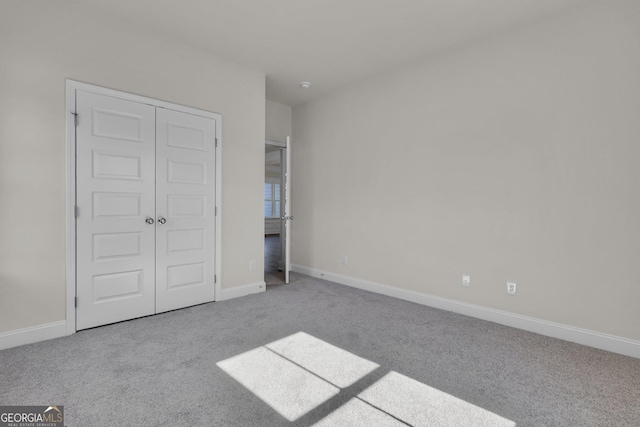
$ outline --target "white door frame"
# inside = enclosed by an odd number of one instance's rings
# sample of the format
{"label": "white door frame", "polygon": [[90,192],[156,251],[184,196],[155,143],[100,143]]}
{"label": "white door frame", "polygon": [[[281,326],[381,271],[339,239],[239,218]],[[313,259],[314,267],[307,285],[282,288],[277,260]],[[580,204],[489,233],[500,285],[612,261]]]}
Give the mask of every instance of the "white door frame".
{"label": "white door frame", "polygon": [[280,179],[281,197],[281,231],[280,235],[281,259],[282,270],[284,274],[284,283],[289,284],[289,275],[291,268],[291,225],[290,223],[293,218],[290,213],[290,197],[291,175],[290,171],[291,157],[291,138],[287,135],[285,143],[270,140],[266,140],[265,144],[271,146],[279,147],[281,151],[281,175]]}
{"label": "white door frame", "polygon": [[[222,115],[202,110],[154,99],[67,79],[66,84],[66,138],[67,142],[66,171],[66,303],[66,334],[70,335],[76,332],[76,310],[75,306],[76,288],[76,185],[75,181],[76,173],[76,142],[75,121],[76,91],[81,90],[112,97],[146,104],[199,116],[216,119],[216,162],[215,166],[216,172],[215,204],[217,213],[215,219],[215,267],[214,301],[221,296],[221,243],[222,217],[221,213],[222,191]],[[77,120],[87,119],[81,117]]]}
{"label": "white door frame", "polygon": [[[271,146],[280,148],[281,161],[280,174],[279,180],[282,190],[284,182],[283,177],[284,166],[283,157],[283,153],[287,144],[276,141],[270,140],[265,140],[265,146]],[[281,192],[281,202],[280,211],[282,216],[284,209],[284,201],[283,192]],[[284,231],[283,233],[284,225],[280,219],[281,229],[280,236],[281,240],[284,236]],[[284,252],[282,252],[280,257],[283,258]],[[284,260],[281,258],[281,262]]]}

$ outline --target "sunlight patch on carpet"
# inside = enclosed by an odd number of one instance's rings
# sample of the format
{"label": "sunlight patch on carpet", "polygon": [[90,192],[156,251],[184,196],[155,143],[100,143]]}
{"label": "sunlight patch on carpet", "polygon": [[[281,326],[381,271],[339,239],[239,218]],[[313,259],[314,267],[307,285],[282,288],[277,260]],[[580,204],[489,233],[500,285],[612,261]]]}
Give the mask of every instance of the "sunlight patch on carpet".
{"label": "sunlight patch on carpet", "polygon": [[263,347],[255,349],[217,363],[220,368],[270,406],[289,421],[294,421],[316,407],[339,393],[339,389],[302,368]]}
{"label": "sunlight patch on carpet", "polygon": [[266,345],[266,347],[335,385],[341,388],[348,387],[379,367],[379,365],[312,336],[303,332],[299,332],[292,335]]}
{"label": "sunlight patch on carpet", "polygon": [[400,374],[392,371],[358,395],[362,400],[415,427],[427,426],[450,427],[468,426],[487,427],[515,427],[515,423],[486,410]]}
{"label": "sunlight patch on carpet", "polygon": [[378,410],[357,398],[353,398],[317,423],[312,427],[344,427],[346,426],[359,427],[357,426],[368,427],[374,426],[379,427],[406,427],[406,425],[383,412]]}
{"label": "sunlight patch on carpet", "polygon": [[[377,369],[379,365],[303,332],[299,332],[217,363],[219,367],[289,421],[295,421],[340,393],[342,389],[350,386]],[[395,427],[407,425],[413,426],[454,427],[468,426],[483,427],[515,427],[516,423],[505,418],[396,372],[391,371],[314,425],[319,427],[342,426],[384,426]],[[358,391],[350,390],[354,395]]]}

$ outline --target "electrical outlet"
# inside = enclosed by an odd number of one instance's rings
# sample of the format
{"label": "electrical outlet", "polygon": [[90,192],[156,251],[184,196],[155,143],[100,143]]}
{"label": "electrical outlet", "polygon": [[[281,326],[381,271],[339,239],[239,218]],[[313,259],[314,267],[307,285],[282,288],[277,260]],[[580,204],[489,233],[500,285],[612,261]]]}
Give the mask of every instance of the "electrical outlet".
{"label": "electrical outlet", "polygon": [[470,276],[468,275],[463,275],[462,278],[462,286],[465,287],[470,287]]}
{"label": "electrical outlet", "polygon": [[250,261],[249,259],[249,271],[255,271],[256,269],[256,261],[255,259],[251,259]]}
{"label": "electrical outlet", "polygon": [[342,255],[341,258],[341,262],[343,265],[347,265],[348,262],[347,255]]}
{"label": "electrical outlet", "polygon": [[507,282],[507,293],[510,295],[516,295],[517,288],[515,282]]}

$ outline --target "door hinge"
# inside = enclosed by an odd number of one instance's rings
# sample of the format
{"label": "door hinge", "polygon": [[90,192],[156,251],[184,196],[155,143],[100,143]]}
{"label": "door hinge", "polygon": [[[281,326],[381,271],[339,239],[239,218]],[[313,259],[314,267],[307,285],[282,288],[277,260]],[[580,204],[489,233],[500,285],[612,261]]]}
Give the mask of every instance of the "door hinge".
{"label": "door hinge", "polygon": [[214,212],[214,216],[217,216],[217,206],[215,206]]}
{"label": "door hinge", "polygon": [[70,113],[74,116],[74,126],[77,127],[78,125],[78,114],[74,112]]}
{"label": "door hinge", "polygon": [[217,274],[214,274],[214,283],[217,283]]}
{"label": "door hinge", "polygon": [[79,208],[80,207],[76,206],[74,208],[74,215],[76,219],[79,217]]}
{"label": "door hinge", "polygon": [[218,145],[218,139],[216,136],[215,141],[215,146],[217,149]]}
{"label": "door hinge", "polygon": [[77,309],[78,305],[78,297],[75,297],[74,300],[74,305]]}

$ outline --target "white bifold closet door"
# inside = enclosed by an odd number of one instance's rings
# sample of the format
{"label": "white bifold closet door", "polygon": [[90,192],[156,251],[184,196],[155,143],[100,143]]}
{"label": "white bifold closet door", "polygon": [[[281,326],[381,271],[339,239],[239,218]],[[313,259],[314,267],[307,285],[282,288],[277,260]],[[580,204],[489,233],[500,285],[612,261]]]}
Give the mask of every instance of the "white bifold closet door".
{"label": "white bifold closet door", "polygon": [[210,301],[214,300],[215,184],[215,120],[135,102],[77,90],[76,105],[78,123],[76,128],[77,274],[77,329],[84,329]]}

